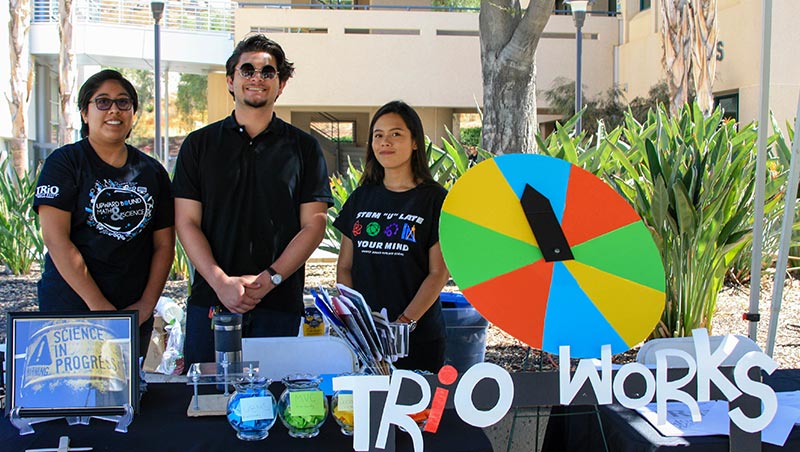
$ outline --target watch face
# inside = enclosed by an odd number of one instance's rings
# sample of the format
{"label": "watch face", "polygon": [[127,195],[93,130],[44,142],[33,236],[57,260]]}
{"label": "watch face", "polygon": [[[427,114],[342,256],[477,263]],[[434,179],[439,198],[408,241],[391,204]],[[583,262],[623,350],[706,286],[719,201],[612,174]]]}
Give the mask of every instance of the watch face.
{"label": "watch face", "polygon": [[530,346],[558,355],[560,346],[569,345],[571,356],[580,358],[599,357],[602,345],[611,344],[612,353],[623,353],[646,338],[660,319],[665,299],[665,278],[660,254],[647,228],[633,208],[607,184],[587,171],[560,159],[531,154],[509,154],[485,161],[472,168],[457,181],[444,202],[440,222],[440,242],[443,255],[454,280],[472,305],[491,322]]}
{"label": "watch face", "polygon": [[271,280],[274,285],[279,285],[282,281],[282,276],[279,274],[273,274],[275,275],[271,275]]}

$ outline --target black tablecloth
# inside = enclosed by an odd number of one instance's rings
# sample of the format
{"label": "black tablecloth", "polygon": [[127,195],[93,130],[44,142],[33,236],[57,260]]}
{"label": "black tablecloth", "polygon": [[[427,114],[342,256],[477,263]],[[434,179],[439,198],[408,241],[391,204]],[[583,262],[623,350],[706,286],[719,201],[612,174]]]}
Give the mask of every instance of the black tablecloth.
{"label": "black tablecloth", "polygon": [[[671,437],[663,436],[646,420],[634,411],[618,405],[599,406],[599,415],[609,452],[647,452],[675,450],[682,452],[720,452],[729,450],[729,436]],[[603,435],[593,406],[557,406],[552,409],[544,442],[543,452],[581,451],[594,452],[604,450]],[[764,374],[764,381],[776,391],[787,391],[800,390],[800,370],[777,370],[772,376]],[[762,442],[762,451],[800,451],[800,427],[795,426],[783,448]]]}
{"label": "black tablecloth", "polygon": [[[148,392],[142,397],[140,414],[136,416],[127,433],[116,433],[114,423],[93,418],[88,426],[81,425],[69,426],[63,418],[34,425],[35,434],[20,436],[18,430],[4,417],[0,423],[0,450],[5,452],[20,451],[33,448],[56,448],[60,436],[69,436],[71,447],[93,447],[95,451],[143,451],[150,452],[173,451],[222,451],[231,452],[259,450],[302,452],[307,451],[352,451],[352,438],[342,435],[336,422],[329,416],[317,437],[309,439],[293,439],[278,419],[265,440],[253,442],[240,441],[224,416],[192,418],[185,416],[191,396],[191,387],[181,384],[148,384]],[[445,410],[437,434],[423,433],[426,451],[459,451],[492,452],[491,444],[482,430],[464,423],[453,410]],[[413,451],[411,439],[407,434],[397,430],[397,451]]]}

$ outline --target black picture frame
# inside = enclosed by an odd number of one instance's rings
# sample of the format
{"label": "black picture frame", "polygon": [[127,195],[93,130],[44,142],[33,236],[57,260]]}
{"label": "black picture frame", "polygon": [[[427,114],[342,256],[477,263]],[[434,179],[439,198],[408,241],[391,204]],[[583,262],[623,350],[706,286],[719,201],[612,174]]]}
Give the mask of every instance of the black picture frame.
{"label": "black picture frame", "polygon": [[64,313],[52,312],[7,312],[6,391],[6,416],[17,407],[20,418],[40,418],[78,416],[104,416],[125,415],[128,405],[137,413],[139,398],[139,339],[138,311],[89,311]]}

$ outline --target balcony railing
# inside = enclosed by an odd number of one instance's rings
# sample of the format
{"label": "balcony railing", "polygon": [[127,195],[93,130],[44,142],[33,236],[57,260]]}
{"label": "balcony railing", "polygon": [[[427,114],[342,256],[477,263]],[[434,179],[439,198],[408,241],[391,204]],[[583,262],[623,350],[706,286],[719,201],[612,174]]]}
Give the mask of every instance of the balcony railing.
{"label": "balcony railing", "polygon": [[387,5],[383,4],[377,5],[356,5],[345,3],[317,3],[303,4],[281,3],[245,2],[238,2],[239,7],[244,8],[267,8],[290,9],[301,9],[354,10],[383,10],[406,11],[434,11],[457,12],[478,12],[480,8],[451,6],[402,5],[402,1],[398,1],[396,5]]}
{"label": "balcony railing", "polygon": [[[166,2],[164,13],[160,25],[166,29],[224,32],[232,33],[234,29],[234,11],[238,4],[227,0],[187,1],[173,0]],[[123,0],[75,0],[73,5],[76,23],[94,23],[139,26],[151,26],[154,22],[149,1]],[[34,0],[33,23],[42,23],[59,22],[58,0]]]}
{"label": "balcony railing", "polygon": [[[480,8],[472,7],[445,6],[407,5],[398,4],[396,5],[387,5],[383,4],[375,5],[363,5],[324,3],[299,4],[285,3],[243,2],[239,1],[237,5],[241,8],[263,8],[286,9],[313,9],[336,10],[378,10],[401,11],[452,12],[469,12],[476,13],[480,11]],[[618,11],[590,10],[586,14],[601,16],[616,16]],[[559,15],[571,15],[570,9],[554,9],[552,14]]]}

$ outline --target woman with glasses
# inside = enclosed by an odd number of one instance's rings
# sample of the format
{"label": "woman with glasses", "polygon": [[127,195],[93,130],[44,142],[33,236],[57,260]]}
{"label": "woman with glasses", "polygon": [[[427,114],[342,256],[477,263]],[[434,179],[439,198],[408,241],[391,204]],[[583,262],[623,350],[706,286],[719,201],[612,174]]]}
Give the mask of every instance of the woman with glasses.
{"label": "woman with glasses", "polygon": [[365,167],[358,187],[347,200],[333,225],[343,233],[337,268],[337,280],[361,293],[374,312],[386,308],[390,321],[411,324],[409,356],[395,363],[397,368],[438,372],[444,362],[445,344],[445,328],[439,295],[449,276],[440,249],[438,231],[440,211],[447,191],[431,177],[425,150],[425,136],[420,118],[413,108],[398,100],[382,106],[375,114],[370,125]]}
{"label": "woman with glasses", "polygon": [[[46,159],[37,184],[34,207],[38,213],[47,252],[38,291],[39,311],[97,311],[138,310],[142,345],[149,342],[154,307],[163,289],[174,255],[174,209],[168,173],[158,161],[126,143],[138,108],[138,95],[132,84],[117,71],[104,70],[88,78],[79,91],[78,104],[81,116],[81,140],[57,149]],[[139,354],[147,352],[143,346]]]}

